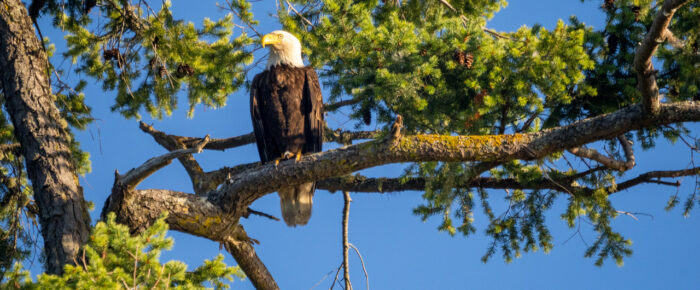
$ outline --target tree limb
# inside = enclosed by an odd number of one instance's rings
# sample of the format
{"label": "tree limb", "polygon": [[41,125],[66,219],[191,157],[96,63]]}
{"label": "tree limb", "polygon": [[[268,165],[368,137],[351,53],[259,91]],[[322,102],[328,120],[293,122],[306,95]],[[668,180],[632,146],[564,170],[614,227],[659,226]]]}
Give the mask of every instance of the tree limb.
{"label": "tree limb", "polygon": [[700,121],[700,103],[691,101],[660,105],[660,113],[651,118],[645,114],[641,105],[634,105],[615,112],[579,121],[569,125],[527,134],[481,136],[450,136],[428,135],[402,136],[398,142],[386,142],[386,140],[376,140],[342,148],[304,156],[299,162],[287,161],[281,163],[276,168],[274,164],[255,167],[236,175],[219,189],[210,193],[208,197],[215,202],[227,206],[239,216],[245,207],[261,196],[276,191],[281,185],[290,186],[305,182],[325,179],[384,164],[402,162],[442,161],[448,162],[463,161],[503,161],[519,159],[528,160],[545,157],[550,154],[598,140],[612,138],[629,131],[647,127],[686,121]]}
{"label": "tree limb", "polygon": [[619,135],[618,139],[622,146],[626,157],[626,161],[617,160],[611,157],[604,156],[594,149],[581,147],[572,148],[568,150],[572,154],[582,158],[590,159],[598,162],[608,168],[623,172],[632,168],[635,166],[635,158],[632,149],[631,144],[624,135]]}
{"label": "tree limb", "polygon": [[[196,195],[176,191],[155,189],[141,190],[130,190],[122,186],[116,186],[116,181],[112,194],[105,204],[102,213],[103,218],[109,212],[115,212],[119,223],[127,225],[134,232],[139,232],[144,230],[158,218],[162,212],[167,212],[168,216],[166,220],[170,229],[205,238],[222,243],[228,252],[231,253],[256,288],[261,289],[278,289],[276,282],[255,252],[251,244],[256,241],[248,237],[242,226],[238,223],[238,219],[224,212],[219,205],[210,203],[207,199]],[[122,196],[121,200],[115,197]],[[118,192],[128,190],[129,192]]]}
{"label": "tree limb", "polygon": [[653,171],[642,174],[635,178],[617,184],[616,188],[616,192],[624,190],[632,187],[642,183],[656,183],[674,186],[680,186],[680,183],[662,183],[658,181],[653,180],[655,177],[656,179],[663,178],[671,178],[685,176],[696,175],[700,173],[700,167],[695,167],[688,169],[683,170],[667,171]]}
{"label": "tree limb", "polygon": [[200,153],[205,145],[209,142],[209,135],[201,140],[199,144],[196,144],[193,148],[185,149],[181,149],[169,152],[160,156],[156,157],[150,159],[140,166],[129,171],[124,175],[119,177],[119,180],[126,186],[130,188],[134,188],[142,181],[153,173],[171,163],[172,159],[179,158],[183,156],[192,154],[193,153]]}
{"label": "tree limb", "polygon": [[641,92],[645,111],[650,114],[656,114],[659,110],[659,89],[656,80],[656,71],[653,66],[652,61],[652,57],[655,53],[658,46],[667,40],[670,34],[667,28],[676,10],[691,0],[668,0],[663,3],[661,8],[657,13],[653,22],[640,46],[635,53],[634,66],[638,76],[639,88]]}
{"label": "tree limb", "polygon": [[348,235],[348,231],[349,213],[350,203],[352,200],[348,191],[343,191],[344,202],[342,222],[342,243],[343,261],[344,275],[345,289],[352,289],[350,280],[349,263],[348,251],[349,251]]}
{"label": "tree limb", "polygon": [[[400,121],[394,130],[385,138],[305,156],[298,163],[293,160],[281,162],[277,168],[274,164],[261,165],[254,163],[241,165],[239,170],[232,169],[217,171],[217,178],[226,181],[217,189],[200,196],[165,190],[131,190],[122,183],[118,174],[111,195],[105,204],[103,215],[110,211],[117,212],[118,222],[126,224],[135,230],[143,229],[165,211],[170,213],[167,221],[173,229],[221,242],[231,249],[235,246],[230,239],[241,242],[238,247],[255,241],[248,237],[238,223],[241,216],[248,213],[248,206],[257,199],[281,187],[348,174],[362,169],[389,163],[435,161],[455,162],[460,161],[483,161],[484,166],[515,159],[532,160],[598,140],[613,138],[631,130],[673,123],[700,120],[700,102],[680,102],[669,104],[661,104],[659,114],[651,117],[644,113],[642,105],[634,105],[615,112],[579,121],[569,125],[526,134],[479,136],[400,135]],[[253,273],[260,273],[255,283],[266,283],[267,279],[274,281],[257,257],[244,248],[240,248],[247,257],[253,257],[244,270],[253,280]],[[696,174],[696,170],[680,172],[654,172],[635,180],[619,184],[616,190],[622,190],[637,182],[645,182],[656,176],[665,177],[680,174]],[[519,185],[509,180],[498,180],[478,178],[470,182],[469,186],[508,186],[512,188]],[[586,188],[544,181],[537,184],[563,191],[577,192]],[[400,186],[411,185],[420,190],[425,189],[424,184],[408,181]],[[319,181],[319,189],[329,185],[324,181]],[[241,254],[230,250],[234,256]],[[383,188],[388,188],[385,182]],[[535,185],[520,185],[524,187]]]}

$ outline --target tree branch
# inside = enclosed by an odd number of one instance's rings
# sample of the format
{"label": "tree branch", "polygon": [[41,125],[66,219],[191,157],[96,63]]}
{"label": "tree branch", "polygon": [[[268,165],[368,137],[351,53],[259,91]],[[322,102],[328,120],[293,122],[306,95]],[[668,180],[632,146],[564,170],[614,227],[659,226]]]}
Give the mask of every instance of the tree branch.
{"label": "tree branch", "polygon": [[631,145],[631,144],[624,135],[619,135],[618,139],[622,146],[626,157],[626,161],[622,161],[614,159],[615,158],[605,156],[599,153],[597,150],[588,148],[580,147],[572,148],[568,150],[572,154],[582,158],[590,159],[596,161],[600,163],[608,168],[623,172],[632,168],[635,166],[635,159]]}
{"label": "tree branch", "polygon": [[[199,138],[186,138],[190,141],[188,146],[183,143],[183,137],[169,135],[157,130],[143,122],[140,122],[139,127],[143,132],[147,133],[153,137],[155,141],[169,151],[182,150],[195,147],[199,144],[202,144],[203,139]],[[177,157],[179,161],[183,166],[191,179],[195,193],[199,195],[216,187],[206,187],[201,181],[204,173],[201,167],[194,157],[190,154],[182,154]],[[204,142],[205,146],[210,144],[211,140],[206,141],[208,142]]]}
{"label": "tree branch", "polygon": [[348,191],[343,191],[344,202],[342,222],[342,241],[343,261],[345,288],[346,290],[353,289],[350,282],[349,261],[348,253],[349,249],[348,236],[348,231],[349,213],[350,203],[352,200]]}
{"label": "tree branch", "polygon": [[342,148],[304,156],[299,162],[289,161],[281,162],[277,168],[273,164],[256,167],[236,175],[226,184],[209,195],[209,199],[226,206],[240,216],[245,207],[261,196],[276,191],[281,185],[290,186],[305,182],[339,176],[363,169],[389,163],[408,162],[441,161],[449,162],[462,161],[503,161],[519,159],[528,160],[545,157],[550,154],[598,140],[612,138],[629,131],[654,126],[679,122],[700,120],[700,102],[681,102],[669,104],[661,104],[660,113],[650,118],[645,114],[641,105],[634,105],[615,112],[579,121],[569,125],[527,134],[481,136],[450,136],[428,135],[403,136],[397,141],[376,140]]}
{"label": "tree branch", "polygon": [[356,99],[349,99],[347,100],[342,100],[334,103],[324,104],[324,109],[327,111],[331,112],[336,110],[342,107],[356,104],[360,102],[360,100]]}
{"label": "tree branch", "polygon": [[[205,238],[222,243],[228,252],[231,253],[256,288],[261,289],[278,289],[276,282],[255,252],[251,244],[256,241],[248,237],[242,226],[238,223],[238,219],[226,213],[219,205],[211,203],[205,198],[192,194],[168,190],[151,189],[145,190],[131,190],[115,184],[112,194],[105,204],[102,213],[103,218],[109,212],[116,212],[117,222],[127,225],[134,232],[139,232],[144,230],[158,218],[162,212],[168,212],[167,222],[170,229]],[[120,196],[129,198],[116,199]]]}
{"label": "tree branch", "polygon": [[[339,191],[346,191],[362,193],[382,193],[408,191],[425,191],[427,180],[420,177],[400,178],[369,178],[358,174],[341,177],[330,178],[317,182],[317,188],[332,192]],[[544,179],[528,184],[524,184],[514,179],[508,178],[502,179],[487,177],[479,177],[468,181],[457,182],[454,186],[456,188],[480,188],[503,189],[550,189],[559,191],[575,193],[579,192],[584,193],[589,191],[590,189],[584,187],[568,185],[564,185],[566,182],[553,181]],[[465,180],[462,178],[457,178],[457,180]]]}
{"label": "tree branch", "polygon": [[[208,192],[205,197],[165,190],[133,190],[125,186],[117,174],[112,192],[103,209],[103,214],[112,211],[117,212],[118,222],[126,224],[135,230],[143,229],[165,211],[170,213],[167,221],[173,229],[221,242],[231,249],[238,246],[241,253],[230,250],[242,267],[244,263],[238,257],[252,257],[244,270],[252,280],[255,275],[249,273],[260,273],[255,283],[265,284],[274,281],[257,257],[247,250],[244,244],[254,242],[238,224],[240,217],[249,212],[248,207],[253,201],[281,187],[348,174],[362,169],[389,163],[435,161],[483,161],[482,165],[486,167],[505,161],[517,159],[530,160],[544,157],[550,154],[598,140],[613,138],[631,130],[673,123],[700,120],[700,102],[681,102],[669,104],[661,104],[659,114],[649,117],[643,110],[642,105],[634,105],[616,112],[587,119],[565,126],[528,134],[484,136],[450,136],[428,135],[405,136],[400,134],[400,121],[388,137],[341,148],[304,156],[298,163],[293,160],[281,162],[277,168],[274,164],[260,165],[253,163],[218,171],[216,177],[226,181],[219,189]],[[586,192],[586,188],[546,180],[533,185],[523,185],[511,180],[498,180],[486,178],[476,178],[466,185],[477,187],[506,188],[545,187],[566,192]],[[698,173],[685,170],[681,172],[652,172],[633,180],[619,184],[616,190],[622,190],[636,183],[647,182],[655,177],[667,177]],[[425,181],[409,180],[402,183],[396,182],[396,186],[412,186],[423,191]],[[319,181],[319,188],[330,188],[329,181]],[[384,192],[391,188],[385,179],[381,185]],[[241,242],[232,245],[231,239]]]}
{"label": "tree branch", "polygon": [[130,188],[134,188],[143,180],[158,170],[171,163],[172,159],[179,158],[183,156],[192,154],[193,153],[200,153],[205,145],[209,142],[209,135],[208,135],[200,141],[200,143],[195,145],[195,147],[188,149],[181,149],[169,152],[160,156],[152,158],[147,161],[142,165],[136,168],[132,169],[124,175],[119,177],[119,181],[125,186]]}
{"label": "tree branch", "polygon": [[688,0],[668,0],[663,3],[661,8],[657,13],[653,22],[641,45],[636,51],[634,61],[634,66],[638,76],[639,88],[641,92],[645,111],[650,114],[656,114],[659,110],[659,90],[656,80],[656,71],[653,66],[652,61],[652,57],[655,53],[658,46],[667,40],[670,34],[667,28],[676,10],[686,3],[691,2]]}
{"label": "tree branch", "polygon": [[655,183],[674,186],[678,186],[681,184],[679,182],[673,183],[667,183],[658,181],[652,179],[668,178],[672,178],[684,176],[696,175],[700,173],[700,167],[696,167],[688,169],[683,170],[665,171],[653,171],[642,174],[635,178],[617,184],[615,192],[618,192],[632,187],[642,183]]}

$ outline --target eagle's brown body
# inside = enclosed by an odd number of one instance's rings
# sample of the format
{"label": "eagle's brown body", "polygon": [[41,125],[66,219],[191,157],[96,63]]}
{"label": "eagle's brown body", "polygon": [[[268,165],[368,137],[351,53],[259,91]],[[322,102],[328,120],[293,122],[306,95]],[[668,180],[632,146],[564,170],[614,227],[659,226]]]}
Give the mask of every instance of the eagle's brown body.
{"label": "eagle's brown body", "polygon": [[[261,162],[266,163],[282,157],[285,153],[289,154],[321,152],[322,148],[324,123],[323,118],[323,104],[321,91],[317,75],[312,67],[293,67],[285,65],[276,65],[255,76],[251,88],[251,113],[256,140]],[[293,226],[306,224],[310,218],[312,206],[312,199],[315,188],[315,182],[279,189],[283,218],[288,225]]]}

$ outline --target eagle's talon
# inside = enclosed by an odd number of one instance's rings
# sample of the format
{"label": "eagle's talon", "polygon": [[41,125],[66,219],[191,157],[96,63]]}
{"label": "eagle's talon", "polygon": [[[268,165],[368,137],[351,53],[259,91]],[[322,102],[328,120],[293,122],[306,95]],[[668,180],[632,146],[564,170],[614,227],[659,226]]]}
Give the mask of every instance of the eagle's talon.
{"label": "eagle's talon", "polygon": [[300,161],[302,157],[302,153],[301,150],[299,150],[296,155],[295,162],[299,162]]}

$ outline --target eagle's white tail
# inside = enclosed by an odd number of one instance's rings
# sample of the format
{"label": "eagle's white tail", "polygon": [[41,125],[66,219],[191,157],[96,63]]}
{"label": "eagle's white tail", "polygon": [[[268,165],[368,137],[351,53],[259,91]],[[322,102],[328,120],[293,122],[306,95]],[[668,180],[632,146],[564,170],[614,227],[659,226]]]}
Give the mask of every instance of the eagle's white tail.
{"label": "eagle's white tail", "polygon": [[280,197],[281,209],[283,218],[288,226],[293,227],[300,225],[305,225],[309,221],[312,211],[313,197],[315,186],[314,182],[300,184],[294,187],[284,188],[279,189],[278,193]]}

